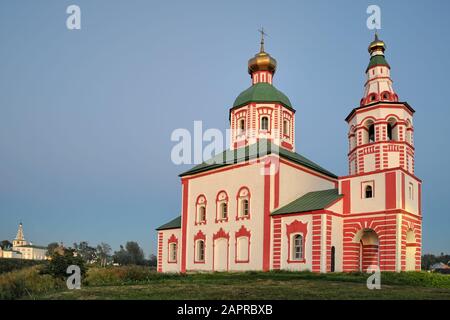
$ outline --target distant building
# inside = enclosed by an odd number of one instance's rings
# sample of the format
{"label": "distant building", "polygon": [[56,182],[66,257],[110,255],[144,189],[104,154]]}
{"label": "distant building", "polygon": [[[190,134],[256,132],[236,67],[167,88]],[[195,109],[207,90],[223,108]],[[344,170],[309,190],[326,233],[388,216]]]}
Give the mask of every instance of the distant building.
{"label": "distant building", "polygon": [[32,243],[25,240],[22,223],[20,223],[18,229],[16,237],[13,241],[13,245],[12,249],[6,249],[4,250],[0,248],[0,258],[14,258],[18,259],[39,260],[43,260],[47,259],[46,253],[47,251],[47,247],[34,245]]}

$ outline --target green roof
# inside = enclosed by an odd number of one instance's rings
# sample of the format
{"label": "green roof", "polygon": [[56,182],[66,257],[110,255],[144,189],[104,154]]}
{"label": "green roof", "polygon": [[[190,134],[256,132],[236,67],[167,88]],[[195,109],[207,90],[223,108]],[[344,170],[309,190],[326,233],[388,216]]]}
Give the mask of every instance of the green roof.
{"label": "green roof", "polygon": [[281,147],[275,146],[267,140],[260,140],[260,142],[252,145],[232,150],[227,150],[217,155],[211,159],[198,165],[191,169],[179,175],[180,177],[199,173],[239,163],[271,154],[277,154],[281,157],[330,177],[337,179],[336,175],[301,155],[287,150]]}
{"label": "green roof", "polygon": [[389,69],[390,67],[384,56],[385,55],[376,55],[371,57],[369,64],[366,70],[366,72],[371,68],[378,65],[383,65],[388,67]]}
{"label": "green roof", "polygon": [[180,216],[157,228],[156,230],[163,230],[170,229],[181,228],[181,214]]}
{"label": "green roof", "polygon": [[305,212],[324,209],[336,200],[343,196],[338,194],[338,189],[329,189],[325,190],[310,192],[302,196],[288,204],[272,212],[272,215],[276,215],[294,213]]}
{"label": "green roof", "polygon": [[241,93],[236,99],[233,104],[233,108],[245,105],[252,102],[275,102],[280,103],[289,108],[293,109],[290,101],[288,97],[283,93],[277,89],[272,85],[268,83],[262,83],[262,82],[253,85]]}

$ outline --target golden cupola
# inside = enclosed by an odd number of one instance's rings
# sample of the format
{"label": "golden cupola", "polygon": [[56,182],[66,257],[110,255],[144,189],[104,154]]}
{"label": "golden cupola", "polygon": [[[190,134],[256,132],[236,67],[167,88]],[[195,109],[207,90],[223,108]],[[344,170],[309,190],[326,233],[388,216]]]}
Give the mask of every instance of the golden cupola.
{"label": "golden cupola", "polygon": [[248,62],[248,71],[251,75],[256,72],[263,71],[267,71],[274,74],[276,70],[277,62],[274,58],[264,51],[264,37],[265,33],[262,29],[261,34],[260,51],[252,58]]}
{"label": "golden cupola", "polygon": [[378,52],[384,53],[386,49],[386,45],[385,45],[384,41],[380,40],[377,33],[375,33],[375,39],[369,45],[368,50],[371,55],[373,55],[373,53]]}

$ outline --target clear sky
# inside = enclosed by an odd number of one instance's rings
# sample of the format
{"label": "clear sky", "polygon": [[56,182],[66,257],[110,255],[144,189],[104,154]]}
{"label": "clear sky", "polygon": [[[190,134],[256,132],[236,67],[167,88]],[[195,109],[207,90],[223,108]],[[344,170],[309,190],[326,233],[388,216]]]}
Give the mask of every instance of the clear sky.
{"label": "clear sky", "polygon": [[[13,239],[19,222],[23,221],[26,238],[44,246],[53,241],[62,241],[66,244],[86,240],[93,244],[104,241],[116,248],[128,240],[138,241],[148,254],[156,250],[156,227],[179,215],[181,200],[179,173],[189,167],[173,165],[170,158],[172,131],[177,128],[193,129],[193,120],[202,120],[204,128],[226,129],[228,125],[228,110],[237,95],[250,85],[246,61],[258,51],[259,29],[262,25],[269,35],[265,49],[279,61],[274,85],[287,94],[297,111],[296,135],[297,151],[339,175],[347,175],[347,126],[344,119],[352,108],[357,106],[362,95],[365,69],[370,58],[366,49],[374,34],[366,26],[368,4],[378,4],[382,10],[382,29],[379,36],[387,43],[386,57],[390,64],[395,88],[401,101],[407,101],[415,110],[416,175],[423,180],[423,252],[450,252],[450,203],[447,193],[450,160],[448,122],[450,111],[448,103],[450,61],[449,57],[450,1],[240,1],[48,0],[33,1],[3,0],[0,7],[0,239]],[[66,7],[75,3],[81,7],[82,30],[69,31],[66,27]]]}

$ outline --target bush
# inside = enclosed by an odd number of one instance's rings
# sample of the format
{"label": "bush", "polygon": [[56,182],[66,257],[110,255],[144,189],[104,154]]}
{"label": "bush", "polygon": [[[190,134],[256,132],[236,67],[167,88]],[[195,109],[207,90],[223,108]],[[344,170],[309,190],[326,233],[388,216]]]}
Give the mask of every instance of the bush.
{"label": "bush", "polygon": [[0,275],[0,300],[11,300],[23,298],[29,298],[33,299],[35,295],[51,292],[60,289],[64,287],[64,281],[55,279],[49,275],[41,275],[39,270],[42,266],[35,266],[7,273]]}
{"label": "bush", "polygon": [[154,281],[178,277],[182,277],[178,274],[170,274],[158,273],[148,267],[131,265],[129,266],[112,267],[102,268],[89,268],[86,275],[85,284],[92,286],[116,285],[137,284],[135,283],[145,284]]}
{"label": "bush", "polygon": [[81,274],[82,278],[85,274],[86,270],[85,262],[81,256],[75,256],[73,250],[65,250],[64,254],[60,254],[56,253],[52,255],[51,259],[48,264],[47,263],[40,273],[47,274],[59,279],[66,279],[68,276],[67,272],[67,268],[72,265],[76,265],[76,266],[80,267]]}
{"label": "bush", "polygon": [[42,260],[31,260],[19,259],[7,258],[9,259],[4,258],[0,258],[0,274],[29,267],[46,263],[46,261]]}

